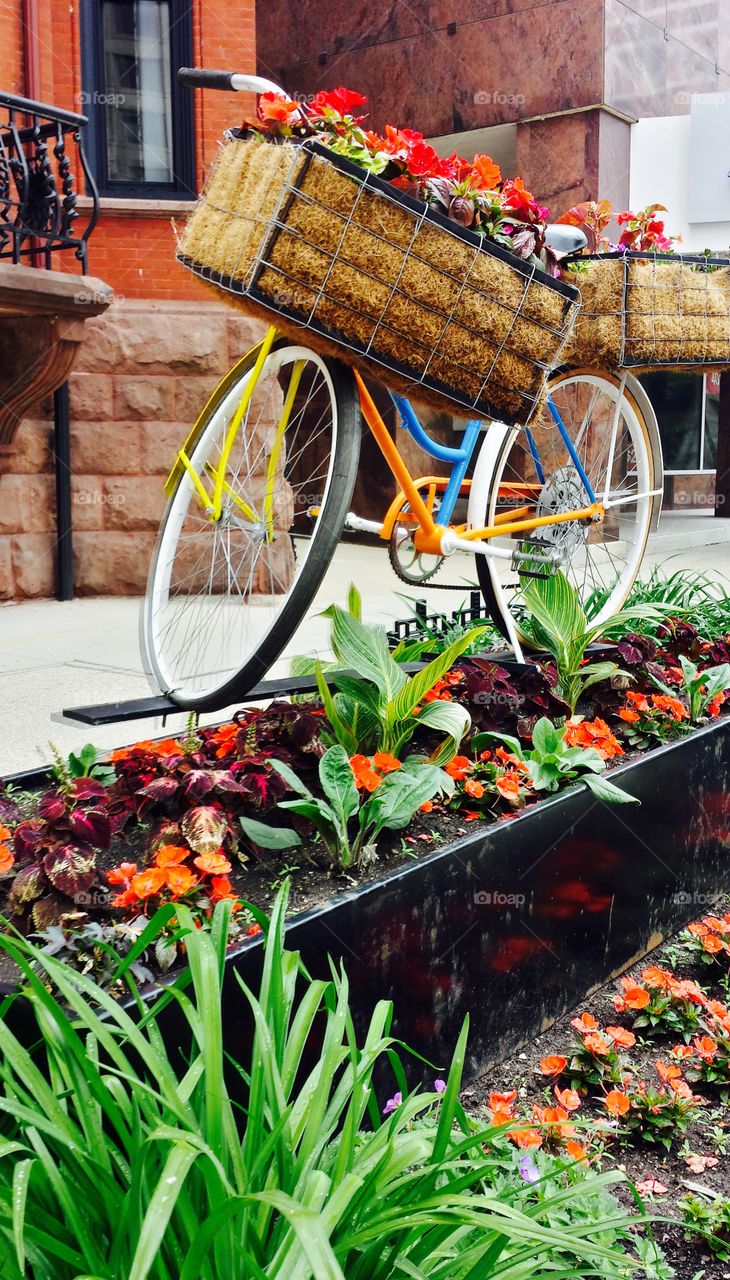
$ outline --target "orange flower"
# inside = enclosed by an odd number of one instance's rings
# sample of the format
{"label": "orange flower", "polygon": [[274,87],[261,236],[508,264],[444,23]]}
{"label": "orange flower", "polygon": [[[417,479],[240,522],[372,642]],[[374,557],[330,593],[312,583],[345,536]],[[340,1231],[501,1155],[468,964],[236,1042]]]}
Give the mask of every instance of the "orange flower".
{"label": "orange flower", "polygon": [[680,1061],[693,1056],[693,1050],[690,1045],[682,1044],[677,1044],[671,1051],[671,1056]]}
{"label": "orange flower", "polygon": [[633,691],[626,691],[625,698],[638,709],[642,711],[646,711],[650,710],[648,701],[644,693]]}
{"label": "orange flower", "polygon": [[354,775],[355,782],[357,789],[363,789],[370,793],[374,792],[382,780],[381,776],[373,769],[369,758],[360,754],[351,757],[349,763]]}
{"label": "orange flower", "polygon": [[650,1002],[651,998],[649,992],[644,988],[629,982],[625,985],[623,994],[614,998],[614,1004],[617,1010],[627,1009],[638,1010],[645,1008]]}
{"label": "orange flower", "polygon": [[709,1062],[716,1056],[718,1047],[716,1040],[712,1037],[708,1035],[694,1037],[691,1043],[696,1052],[704,1061]]}
{"label": "orange flower", "polygon": [[675,1064],[668,1064],[661,1060],[657,1060],[655,1064],[655,1068],[663,1083],[681,1078],[681,1068]]}
{"label": "orange flower", "polygon": [[591,1033],[584,1038],[584,1047],[591,1053],[597,1056],[608,1056],[610,1053],[610,1046],[601,1033]]}
{"label": "orange flower", "polygon": [[473,161],[472,185],[476,186],[483,190],[493,190],[500,183],[502,176],[500,168],[488,155],[476,155]]}
{"label": "orange flower", "polygon": [[586,1012],[571,1021],[571,1026],[582,1034],[598,1030],[598,1021],[590,1014]]}
{"label": "orange flower", "polygon": [[157,866],[164,868],[180,864],[187,858],[190,852],[188,848],[171,844],[163,844],[158,849],[155,856],[155,862]]}
{"label": "orange flower", "polygon": [[676,721],[689,718],[689,713],[687,709],[680,700],[669,695],[659,694],[660,695],[652,694],[652,702],[657,709],[667,712]]}
{"label": "orange flower", "polygon": [[460,755],[456,755],[453,759],[444,766],[446,772],[453,779],[458,781],[463,780],[473,767],[472,763],[467,757]]}
{"label": "orange flower", "polygon": [[151,867],[134,875],[131,881],[131,888],[140,900],[155,895],[165,884],[167,880],[167,873],[163,868]]}
{"label": "orange flower", "polygon": [[392,755],[384,752],[376,752],[372,758],[373,767],[383,774],[400,770],[402,766],[401,762]]}
{"label": "orange flower", "polygon": [[635,723],[639,721],[641,717],[637,712],[630,709],[621,707],[623,708],[619,708],[618,714],[621,719],[628,723]]}
{"label": "orange flower", "polygon": [[554,1093],[558,1102],[566,1111],[571,1112],[577,1110],[581,1105],[581,1099],[576,1090],[568,1089],[561,1090],[557,1085],[554,1088]]}
{"label": "orange flower", "polygon": [[508,772],[495,781],[495,787],[502,797],[508,800],[513,801],[519,797],[520,780],[517,774]]}
{"label": "orange flower", "polygon": [[216,853],[205,853],[200,855],[193,860],[196,867],[205,875],[225,875],[231,871],[231,864],[227,858],[220,852]]}
{"label": "orange flower", "polygon": [[114,896],[111,902],[112,906],[118,908],[126,908],[136,906],[139,900],[137,893],[133,889],[129,888]]}
{"label": "orange flower", "polygon": [[619,1090],[612,1090],[605,1095],[603,1100],[605,1107],[613,1117],[619,1118],[627,1114],[631,1106],[630,1099],[627,1095]]}
{"label": "orange flower", "polygon": [[177,865],[172,865],[166,869],[166,882],[172,893],[177,896],[189,892],[198,882],[197,878],[189,867]]}
{"label": "orange flower", "polygon": [[491,1092],[488,1096],[488,1108],[493,1111],[499,1109],[511,1109],[517,1098],[517,1090],[511,1090],[504,1092]]}
{"label": "orange flower", "polygon": [[539,1069],[542,1074],[549,1075],[557,1075],[561,1074],[567,1065],[567,1059],[560,1055],[550,1055],[542,1059],[539,1064]]}
{"label": "orange flower", "polygon": [[675,1096],[685,1099],[692,1099],[694,1096],[690,1087],[687,1082],[681,1079],[672,1079],[667,1082]]}
{"label": "orange flower", "polygon": [[636,1043],[636,1037],[632,1031],[627,1031],[625,1027],[606,1027],[606,1035],[610,1037],[614,1044],[618,1045],[620,1049],[632,1049]]}
{"label": "orange flower", "polygon": [[566,1154],[572,1159],[578,1161],[588,1161],[588,1154],[586,1150],[581,1144],[574,1140],[570,1140],[565,1145]]}
{"label": "orange flower", "polygon": [[480,799],[484,795],[485,789],[482,783],[474,779],[469,778],[465,780],[464,787],[466,794],[475,799]]}
{"label": "orange flower", "polygon": [[13,867],[15,859],[11,850],[4,844],[0,844],[0,874],[4,874]]}
{"label": "orange flower", "polygon": [[431,813],[434,807],[433,801],[427,800],[422,803],[419,807],[419,810],[424,813]]}
{"label": "orange flower", "polygon": [[514,1142],[517,1147],[523,1150],[537,1149],[543,1145],[543,1137],[537,1129],[530,1127],[524,1127],[509,1132],[507,1136]]}
{"label": "orange flower", "polygon": [[216,748],[215,752],[216,758],[222,758],[229,754],[235,749],[238,736],[241,729],[240,725],[233,723],[220,726],[217,730],[210,735],[210,741],[216,744]]}
{"label": "orange flower", "polygon": [[11,837],[11,833],[9,829],[2,824],[0,824],[0,842],[4,842],[8,841]]}
{"label": "orange flower", "polygon": [[213,876],[210,881],[208,887],[208,893],[211,904],[234,897],[235,895],[230,879],[225,875],[220,876]]}
{"label": "orange flower", "polygon": [[653,987],[663,990],[671,990],[676,981],[672,973],[657,966],[649,966],[643,970],[641,975],[642,981]]}
{"label": "orange flower", "polygon": [[725,945],[721,939],[708,932],[706,936],[702,938],[702,945],[704,950],[709,954],[716,954],[725,949]]}
{"label": "orange flower", "polygon": [[124,862],[117,867],[107,872],[107,880],[109,884],[121,884],[128,885],[130,880],[137,873],[137,863]]}
{"label": "orange flower", "polygon": [[275,122],[286,123],[299,112],[298,103],[281,94],[276,94],[272,92],[268,92],[259,96],[258,110],[259,118],[265,122]]}
{"label": "orange flower", "polygon": [[512,753],[509,752],[504,748],[500,746],[495,751],[495,757],[504,764],[517,771],[525,773],[529,772],[528,766]]}
{"label": "orange flower", "polygon": [[714,696],[707,705],[707,713],[712,719],[719,715],[720,709],[726,699],[726,695],[724,692],[720,692]]}
{"label": "orange flower", "polygon": [[573,747],[577,746],[595,749],[603,759],[610,759],[623,753],[623,749],[605,721],[597,717],[592,721],[571,720],[566,722],[563,734],[563,739],[567,745]]}

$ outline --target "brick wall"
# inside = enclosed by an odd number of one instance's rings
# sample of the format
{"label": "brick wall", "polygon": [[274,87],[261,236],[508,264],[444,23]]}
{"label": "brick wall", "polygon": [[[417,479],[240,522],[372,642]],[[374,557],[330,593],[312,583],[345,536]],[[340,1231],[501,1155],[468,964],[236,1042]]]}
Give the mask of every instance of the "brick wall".
{"label": "brick wall", "polygon": [[[156,529],[164,506],[163,482],[176,452],[211,390],[230,365],[258,339],[262,327],[213,300],[194,305],[181,301],[116,301],[106,315],[87,323],[88,336],[70,381],[74,584],[79,595],[138,594],[144,590]],[[0,463],[0,599],[53,595],[55,531],[55,490],[50,447],[51,421],[49,417],[22,423],[13,453]]]}

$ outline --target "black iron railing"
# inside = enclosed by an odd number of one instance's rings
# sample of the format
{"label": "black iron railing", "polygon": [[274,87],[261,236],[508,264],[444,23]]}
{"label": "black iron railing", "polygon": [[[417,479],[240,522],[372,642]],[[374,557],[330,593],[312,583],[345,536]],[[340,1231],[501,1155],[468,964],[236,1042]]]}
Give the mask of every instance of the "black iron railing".
{"label": "black iron railing", "polygon": [[[98,216],[98,194],[83,151],[82,131],[87,122],[85,116],[10,94],[0,93],[0,259],[9,259],[16,264],[25,261],[51,269],[54,253],[71,249],[87,272],[87,242]],[[91,202],[82,229],[76,226],[78,217],[76,181],[83,178]]]}

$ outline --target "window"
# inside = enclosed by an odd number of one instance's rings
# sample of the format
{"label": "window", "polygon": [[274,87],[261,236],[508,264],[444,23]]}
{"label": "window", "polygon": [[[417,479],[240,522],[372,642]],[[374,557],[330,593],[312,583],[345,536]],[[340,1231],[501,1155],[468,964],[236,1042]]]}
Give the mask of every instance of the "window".
{"label": "window", "polygon": [[189,0],[85,0],[82,10],[86,112],[89,116],[90,158],[101,195],[191,198],[195,195],[192,95],[177,85],[177,68],[191,63],[192,44]]}
{"label": "window", "polygon": [[640,379],[649,396],[656,414],[661,436],[665,471],[677,473],[691,473],[714,470],[716,466],[719,396],[719,375],[711,373],[701,376],[670,372],[643,374]]}

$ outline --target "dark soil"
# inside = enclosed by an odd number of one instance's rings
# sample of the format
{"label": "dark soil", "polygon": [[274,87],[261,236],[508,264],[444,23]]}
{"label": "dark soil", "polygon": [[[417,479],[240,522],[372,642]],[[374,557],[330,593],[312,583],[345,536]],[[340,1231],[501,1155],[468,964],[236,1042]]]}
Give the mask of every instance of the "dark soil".
{"label": "dark soil", "polygon": [[[653,1194],[643,1192],[647,1213],[675,1219],[679,1216],[678,1203],[685,1196],[706,1187],[725,1199],[730,1199],[730,1091],[697,1082],[691,1088],[707,1100],[690,1121],[686,1133],[675,1140],[669,1153],[663,1147],[633,1139],[618,1143],[601,1158],[601,1170],[617,1167],[624,1170],[635,1186],[653,1178],[667,1190]],[[490,1091],[518,1089],[521,1113],[529,1113],[533,1103],[553,1105],[552,1084],[539,1071],[538,1064],[544,1056],[556,1054],[569,1057],[575,1041],[570,1021],[585,1011],[592,1014],[601,1025],[622,1025],[632,1030],[631,1016],[616,1012],[612,1001],[618,985],[614,980],[564,1016],[526,1048],[502,1062],[464,1091],[464,1104],[471,1110],[484,1106]],[[687,1242],[682,1226],[658,1222],[653,1232],[678,1280],[718,1280],[730,1276],[730,1262],[720,1262],[700,1237]],[[677,943],[676,935],[627,972],[636,977],[650,964],[671,970],[680,978],[694,978],[713,997],[727,1003],[727,985],[720,980],[727,971],[719,964],[696,963]],[[637,1043],[628,1056],[642,1078],[659,1082],[652,1064],[678,1041],[678,1035],[646,1038],[647,1029],[637,1032]],[[718,1163],[697,1174],[686,1163],[690,1156],[712,1156]],[[573,1120],[580,1117],[590,1131],[590,1116],[605,1115],[604,1110],[587,1100]],[[730,899],[720,898],[700,914],[730,910]],[[618,1195],[629,1211],[635,1211],[636,1203],[627,1191],[619,1189]]]}

